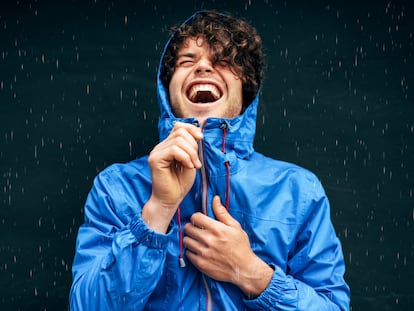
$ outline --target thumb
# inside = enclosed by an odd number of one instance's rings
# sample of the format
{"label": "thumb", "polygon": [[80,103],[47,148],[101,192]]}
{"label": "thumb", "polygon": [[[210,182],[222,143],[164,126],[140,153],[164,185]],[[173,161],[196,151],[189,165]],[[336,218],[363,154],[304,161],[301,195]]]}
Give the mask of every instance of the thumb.
{"label": "thumb", "polygon": [[239,226],[239,223],[231,216],[227,210],[222,204],[219,196],[215,196],[213,199],[212,205],[214,214],[216,217],[216,219],[224,224],[234,227],[235,226]]}

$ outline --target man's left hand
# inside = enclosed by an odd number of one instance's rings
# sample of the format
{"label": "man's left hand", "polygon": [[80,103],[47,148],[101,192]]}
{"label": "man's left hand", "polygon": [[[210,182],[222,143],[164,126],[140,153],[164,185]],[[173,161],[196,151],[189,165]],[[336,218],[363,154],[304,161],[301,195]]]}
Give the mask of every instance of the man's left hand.
{"label": "man's left hand", "polygon": [[184,239],[184,244],[187,249],[186,256],[201,272],[218,281],[234,283],[249,297],[257,297],[267,287],[273,274],[273,269],[254,254],[251,248],[248,236],[241,226],[239,222],[232,217],[221,203],[220,199],[217,195],[213,200],[213,211],[216,217],[215,220],[201,213],[196,213],[192,215],[190,223],[186,224],[185,229],[186,235]]}

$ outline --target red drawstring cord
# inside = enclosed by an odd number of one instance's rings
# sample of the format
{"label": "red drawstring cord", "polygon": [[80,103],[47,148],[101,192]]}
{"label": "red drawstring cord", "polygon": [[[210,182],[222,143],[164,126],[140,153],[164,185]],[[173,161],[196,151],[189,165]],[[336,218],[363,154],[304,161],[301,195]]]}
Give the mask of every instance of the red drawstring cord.
{"label": "red drawstring cord", "polygon": [[181,268],[184,268],[186,265],[183,256],[183,232],[181,224],[181,211],[180,206],[178,206],[177,213],[178,222],[179,236],[179,264]]}

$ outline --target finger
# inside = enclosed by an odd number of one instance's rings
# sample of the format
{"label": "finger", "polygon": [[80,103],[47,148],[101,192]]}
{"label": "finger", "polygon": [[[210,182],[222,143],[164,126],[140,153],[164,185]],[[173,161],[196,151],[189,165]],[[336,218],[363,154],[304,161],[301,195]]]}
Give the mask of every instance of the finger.
{"label": "finger", "polygon": [[198,254],[194,252],[189,249],[187,249],[186,254],[187,257],[193,265],[195,265],[199,270],[200,268],[200,262],[202,258],[202,254]]}
{"label": "finger", "polygon": [[191,223],[187,223],[184,227],[184,230],[185,234],[193,239],[198,240],[202,237],[204,229],[197,226]]}
{"label": "finger", "polygon": [[201,163],[198,157],[198,147],[197,143],[193,137],[184,129],[179,132],[173,134],[161,143],[156,146],[151,153],[152,158],[154,158],[154,161],[167,161],[166,166],[168,166],[171,161],[175,160],[179,162],[186,167],[191,168],[201,168]]}
{"label": "finger", "polygon": [[180,125],[175,125],[174,129],[171,133],[166,142],[166,146],[176,145],[183,149],[183,150],[187,152],[195,168],[199,168],[202,166],[198,156],[198,145],[197,141],[203,137],[200,129],[195,127],[195,126],[183,123],[180,123]]}
{"label": "finger", "polygon": [[204,137],[200,128],[191,124],[180,122],[176,122],[174,125],[174,126],[171,133],[181,129],[185,129],[196,141],[200,140]]}
{"label": "finger", "polygon": [[222,204],[219,196],[214,196],[212,204],[213,212],[217,220],[229,226],[234,227],[240,227],[240,226],[239,222],[232,217],[227,210]]}
{"label": "finger", "polygon": [[201,163],[198,157],[198,149],[194,145],[190,143],[180,136],[175,139],[166,147],[166,151],[168,155],[169,160],[174,160],[180,163],[189,168],[201,168]]}
{"label": "finger", "polygon": [[217,225],[222,225],[221,223],[210,217],[200,212],[197,212],[192,215],[190,219],[190,224],[202,230],[202,231],[207,230],[213,230],[215,229]]}
{"label": "finger", "polygon": [[183,239],[183,244],[186,249],[191,251],[191,252],[196,254],[200,254],[202,253],[201,249],[203,244],[197,240],[192,238],[191,236],[186,235]]}
{"label": "finger", "polygon": [[176,145],[171,145],[165,146],[156,146],[150,153],[148,160],[149,163],[152,168],[169,168],[175,160],[176,164],[174,165],[181,164],[185,168],[193,169],[195,166],[188,152],[185,147]]}

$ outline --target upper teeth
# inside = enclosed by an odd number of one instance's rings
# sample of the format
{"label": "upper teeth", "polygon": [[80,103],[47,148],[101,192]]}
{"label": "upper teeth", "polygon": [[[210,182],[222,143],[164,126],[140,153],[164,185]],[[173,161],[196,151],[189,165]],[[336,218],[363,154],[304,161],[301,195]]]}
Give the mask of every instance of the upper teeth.
{"label": "upper teeth", "polygon": [[204,92],[210,92],[211,94],[214,98],[216,100],[220,98],[220,92],[214,85],[210,84],[196,84],[192,86],[188,92],[188,96],[190,100],[194,101],[196,99],[197,93],[201,91]]}

